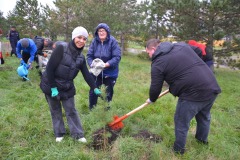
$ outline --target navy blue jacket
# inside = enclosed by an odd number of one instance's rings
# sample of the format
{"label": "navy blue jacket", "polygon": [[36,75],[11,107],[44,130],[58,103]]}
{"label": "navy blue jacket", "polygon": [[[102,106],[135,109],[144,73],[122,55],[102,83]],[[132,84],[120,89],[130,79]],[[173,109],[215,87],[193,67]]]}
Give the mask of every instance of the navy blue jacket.
{"label": "navy blue jacket", "polygon": [[15,31],[17,30],[13,31],[11,30],[9,34],[9,39],[10,43],[16,43],[20,40],[19,33],[20,32]]}
{"label": "navy blue jacket", "polygon": [[152,57],[151,76],[151,84],[149,94],[150,100],[155,103],[161,91],[164,80],[168,83],[169,87],[170,93],[183,99],[191,101],[205,101],[210,99],[217,94],[221,92],[221,90],[212,71],[210,69],[194,51],[188,44],[184,43],[177,43],[173,44],[169,42],[162,42],[158,47],[154,53]]}
{"label": "navy blue jacket", "polygon": [[[121,50],[116,39],[112,36],[110,34],[110,29],[108,25],[104,23],[100,23],[96,28],[95,33],[95,37],[91,43],[87,55],[87,62],[90,67],[91,65],[93,60],[97,58],[101,59],[104,63],[108,62],[110,65],[111,66],[103,70],[103,76],[106,77],[118,78],[119,68],[119,63],[121,59]],[[102,43],[98,35],[98,29],[100,28],[104,28],[107,32],[107,39]],[[98,75],[101,76],[101,75],[102,74]]]}

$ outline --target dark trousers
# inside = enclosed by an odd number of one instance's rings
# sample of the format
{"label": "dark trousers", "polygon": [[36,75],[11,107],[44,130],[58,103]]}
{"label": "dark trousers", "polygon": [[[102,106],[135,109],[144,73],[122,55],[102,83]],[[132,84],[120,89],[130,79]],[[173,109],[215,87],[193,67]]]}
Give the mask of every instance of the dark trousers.
{"label": "dark trousers", "polygon": [[17,57],[16,50],[17,41],[15,42],[10,42],[12,50],[11,51],[11,57],[13,53],[14,55],[15,53],[15,57],[16,55]]}
{"label": "dark trousers", "polygon": [[175,117],[174,115],[175,131],[175,135],[174,150],[181,153],[184,153],[187,136],[190,125],[190,121],[191,121],[193,117],[195,117],[197,124],[196,132],[195,137],[198,140],[206,142],[208,141],[208,136],[210,128],[210,122],[211,118],[210,111],[215,100],[217,96],[217,95],[215,96],[209,100],[200,102],[183,100],[184,99],[179,98],[176,108]]}
{"label": "dark trousers", "polygon": [[23,52],[22,54],[22,58],[25,63],[27,64],[30,57],[30,53],[27,53]]}
{"label": "dark trousers", "polygon": [[64,108],[71,136],[75,139],[78,139],[84,137],[84,134],[80,119],[80,118],[76,109],[75,110],[75,106],[74,97],[64,100],[57,100],[52,98],[51,96],[45,95],[50,109],[52,120],[53,127],[54,133],[56,137],[62,137],[66,132],[66,131],[63,118],[62,108],[61,105]]}
{"label": "dark trousers", "polygon": [[34,59],[34,60],[39,66],[39,62],[38,55],[36,52]]}
{"label": "dark trousers", "polygon": [[[106,87],[106,97],[108,102],[112,101],[112,99],[114,91],[114,86],[116,82],[116,78],[104,77],[103,79],[102,76],[98,76],[97,79],[93,74],[92,76],[97,80],[95,81],[98,88],[100,88],[103,83]],[[97,104],[98,96],[93,93],[95,92],[91,89],[90,88],[89,95],[89,108],[90,110],[94,108],[93,107]]]}

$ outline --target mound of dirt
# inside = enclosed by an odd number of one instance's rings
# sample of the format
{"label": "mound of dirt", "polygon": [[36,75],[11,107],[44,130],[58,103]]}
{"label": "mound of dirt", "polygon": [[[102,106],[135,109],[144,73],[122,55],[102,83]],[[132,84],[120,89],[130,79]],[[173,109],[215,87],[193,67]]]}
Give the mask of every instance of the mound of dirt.
{"label": "mound of dirt", "polygon": [[158,143],[162,141],[162,137],[159,136],[155,134],[153,134],[146,130],[143,130],[139,131],[139,133],[133,135],[134,138],[147,140],[152,141]]}
{"label": "mound of dirt", "polygon": [[109,147],[117,138],[118,137],[121,130],[116,130],[118,131],[112,130],[108,127],[103,127],[105,128],[102,128],[93,133],[93,141],[91,145],[95,150],[105,149]]}
{"label": "mound of dirt", "polygon": [[[110,147],[112,143],[116,140],[119,135],[121,130],[116,130],[118,131],[112,130],[108,127],[104,127],[106,128],[102,128],[93,133],[93,141],[91,145],[94,149],[95,150],[104,150]],[[159,136],[155,134],[153,134],[146,130],[142,130],[138,133],[133,135],[134,138],[138,139],[142,139],[152,141],[158,143],[162,141],[162,138]]]}

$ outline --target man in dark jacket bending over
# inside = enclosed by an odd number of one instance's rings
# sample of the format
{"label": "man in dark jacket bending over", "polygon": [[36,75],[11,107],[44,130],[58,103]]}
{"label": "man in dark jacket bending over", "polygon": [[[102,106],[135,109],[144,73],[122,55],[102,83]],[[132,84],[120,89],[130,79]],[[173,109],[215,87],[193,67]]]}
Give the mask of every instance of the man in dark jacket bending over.
{"label": "man in dark jacket bending over", "polygon": [[190,47],[188,44],[183,43],[177,43],[173,44],[169,42],[164,42],[160,43],[160,41],[156,39],[150,39],[146,45],[146,51],[152,59],[151,72],[151,82],[149,94],[149,99],[145,102],[151,103],[156,101],[162,89],[163,82],[165,81],[168,83],[170,92],[173,95],[179,97],[178,102],[176,108],[174,119],[175,127],[175,140],[173,148],[175,152],[182,154],[184,153],[185,149],[186,140],[191,120],[194,116],[196,118],[197,126],[195,137],[197,141],[207,145],[208,141],[208,135],[210,127],[210,111],[215,100],[217,96],[221,91],[213,73],[210,69],[197,55]]}

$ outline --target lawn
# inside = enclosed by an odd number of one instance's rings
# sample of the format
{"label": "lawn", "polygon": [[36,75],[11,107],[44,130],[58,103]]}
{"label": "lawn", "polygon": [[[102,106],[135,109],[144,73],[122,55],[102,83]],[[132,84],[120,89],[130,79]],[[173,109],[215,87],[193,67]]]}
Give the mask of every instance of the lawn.
{"label": "lawn", "polygon": [[[103,160],[101,159],[126,160],[192,159],[205,160],[232,160],[239,159],[240,155],[239,149],[240,143],[240,87],[239,83],[240,75],[240,71],[235,71],[224,69],[216,69],[215,72],[216,77],[222,89],[222,92],[217,99],[212,110],[212,120],[208,146],[202,145],[196,142],[194,137],[196,124],[195,119],[191,123],[191,127],[189,131],[186,147],[188,151],[182,156],[176,155],[171,151],[174,140],[174,125],[173,118],[177,99],[170,94],[165,95],[156,102],[129,117],[123,121],[125,126],[118,137],[111,146],[106,147],[101,150],[94,150],[92,146],[94,132],[112,121],[114,115],[122,116],[144,103],[148,97],[148,93],[150,81],[150,61],[138,58],[137,56],[129,55],[122,57],[120,65],[120,73],[115,88],[115,92],[110,111],[104,111],[105,102],[100,99],[98,105],[95,110],[89,112],[88,105],[88,94],[89,88],[80,73],[75,80],[75,84],[77,92],[75,97],[76,107],[80,115],[88,144],[82,144],[72,139],[69,135],[69,131],[67,126],[67,134],[61,143],[56,143],[52,128],[51,118],[48,106],[44,96],[39,87],[40,78],[36,69],[30,70],[29,75],[30,81],[23,82],[17,74],[16,70],[19,65],[19,60],[14,57],[5,57],[5,64],[0,66],[0,148],[0,159],[20,159],[22,160],[41,159],[51,160],[60,159]],[[147,140],[134,138],[133,135],[138,133],[144,129],[163,138],[160,143]]]}

